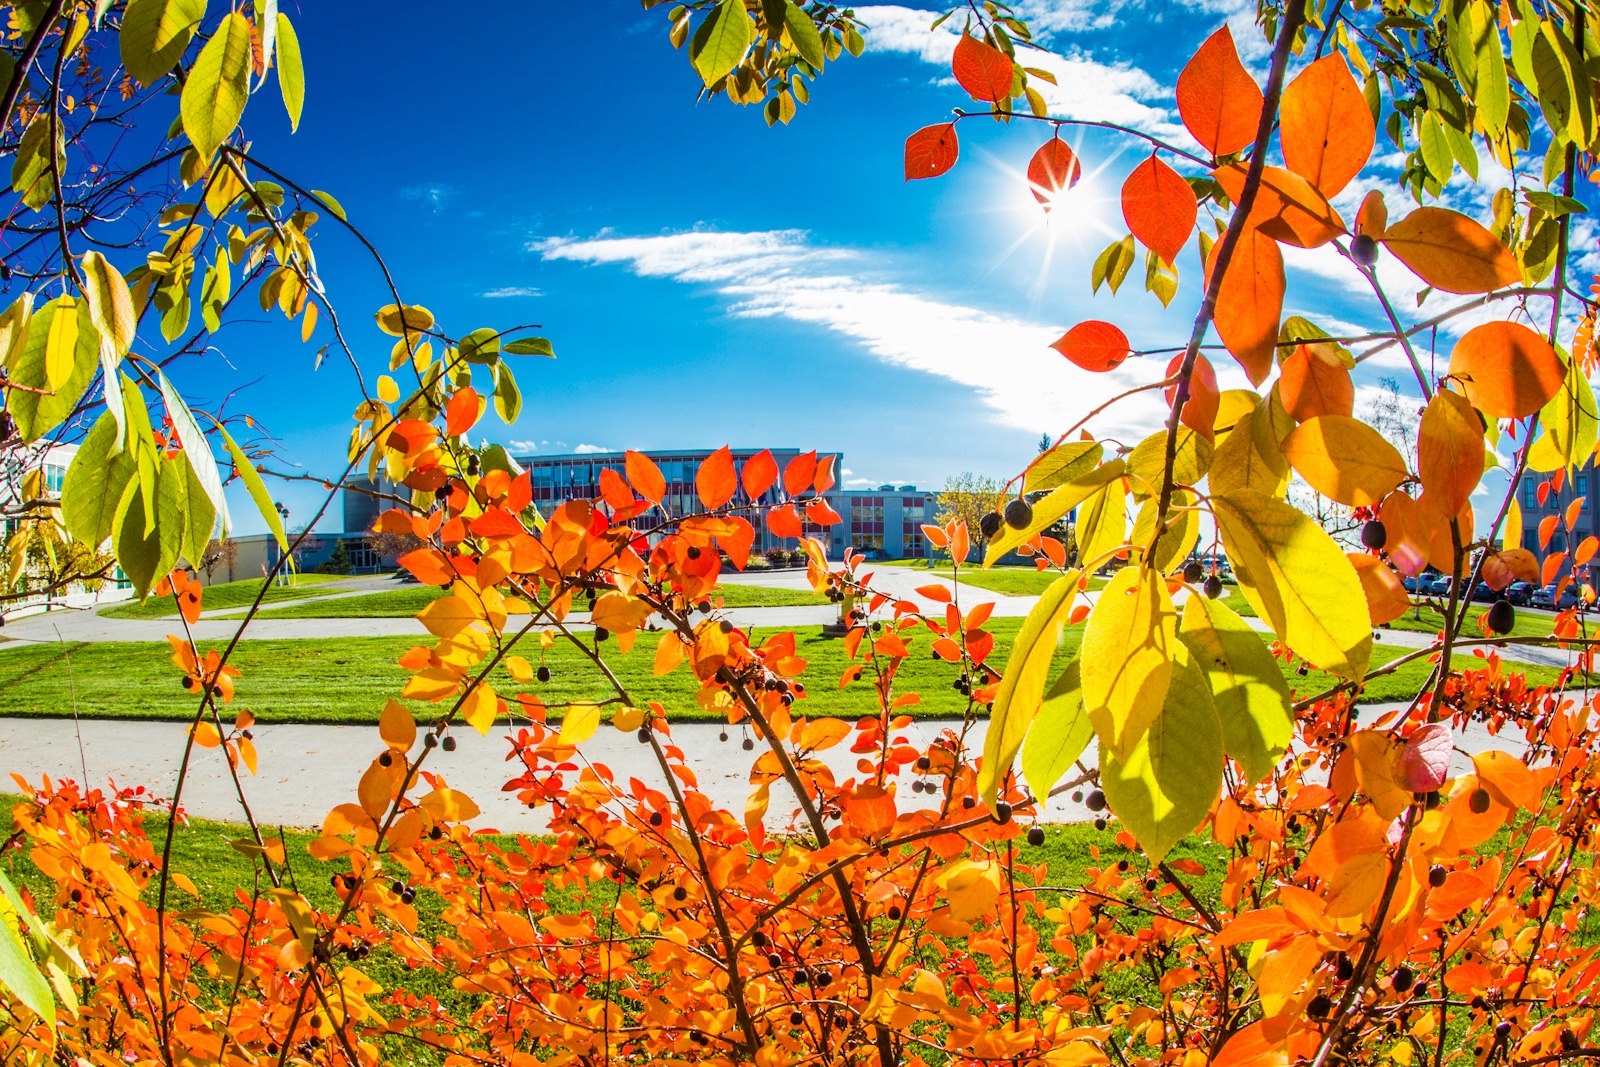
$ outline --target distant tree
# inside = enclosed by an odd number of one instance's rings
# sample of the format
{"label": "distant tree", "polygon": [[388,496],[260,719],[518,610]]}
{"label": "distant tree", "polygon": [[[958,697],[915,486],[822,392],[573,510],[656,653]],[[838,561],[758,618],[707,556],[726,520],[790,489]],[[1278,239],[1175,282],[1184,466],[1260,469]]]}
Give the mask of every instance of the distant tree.
{"label": "distant tree", "polygon": [[1001,492],[1001,483],[992,477],[965,472],[948,477],[939,492],[936,520],[940,525],[956,520],[965,521],[974,546],[981,551],[985,540],[981,531],[981,520],[984,515],[994,511]]}
{"label": "distant tree", "polygon": [[393,560],[423,546],[423,542],[409,532],[397,533],[370,529],[365,535],[365,545],[379,560]]}
{"label": "distant tree", "polygon": [[315,567],[316,573],[335,574],[349,574],[354,568],[344,539],[339,539],[335,543],[333,548],[327,559]]}
{"label": "distant tree", "polygon": [[238,542],[232,538],[213,539],[203,554],[198,566],[204,573],[208,582],[212,581],[217,568],[222,567],[231,575],[238,562],[239,548]]}
{"label": "distant tree", "polygon": [[1041,433],[1038,443],[1038,451],[1042,453],[1048,451],[1052,446],[1054,442],[1049,433]]}

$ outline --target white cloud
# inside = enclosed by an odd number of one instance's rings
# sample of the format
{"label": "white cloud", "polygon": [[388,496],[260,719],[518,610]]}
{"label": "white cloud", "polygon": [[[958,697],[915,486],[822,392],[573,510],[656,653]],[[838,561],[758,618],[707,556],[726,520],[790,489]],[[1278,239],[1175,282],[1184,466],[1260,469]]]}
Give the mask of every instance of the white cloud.
{"label": "white cloud", "polygon": [[428,205],[435,213],[456,196],[457,190],[451,185],[440,183],[425,183],[405,187],[401,189],[399,194],[403,199],[419,201]]}
{"label": "white cloud", "polygon": [[607,453],[617,451],[607,446],[585,443],[580,443],[572,450],[577,454],[584,454]]}
{"label": "white cloud", "polygon": [[[1062,325],[1026,321],[916,292],[876,276],[866,256],[848,250],[817,248],[802,231],[740,232],[705,231],[646,237],[551,238],[530,246],[549,260],[622,266],[639,275],[709,286],[726,299],[730,315],[747,318],[780,318],[821,327],[855,343],[883,362],[951,380],[966,386],[1007,425],[1035,432],[1040,425],[1063,426],[1117,393],[1148,380],[1152,367],[1139,359],[1105,375],[1080,371],[1047,346],[1062,332]],[[1164,409],[1157,394],[1143,393],[1114,407],[1094,424],[1097,431],[1140,437],[1157,427]]]}
{"label": "white cloud", "polygon": [[508,286],[488,290],[478,294],[483,298],[492,298],[538,297],[543,295],[542,290],[536,287],[524,286]]}

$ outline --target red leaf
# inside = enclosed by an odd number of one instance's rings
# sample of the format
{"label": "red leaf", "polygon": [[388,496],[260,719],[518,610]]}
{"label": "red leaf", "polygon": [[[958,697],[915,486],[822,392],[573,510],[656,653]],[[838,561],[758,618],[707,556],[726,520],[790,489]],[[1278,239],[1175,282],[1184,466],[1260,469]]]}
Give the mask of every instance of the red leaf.
{"label": "red leaf", "polygon": [[1106,372],[1119,367],[1131,353],[1127,336],[1115,325],[1099,320],[1088,320],[1075,326],[1050,346],[1082,369],[1094,372]]}
{"label": "red leaf", "polygon": [[954,48],[952,71],[959,84],[976,100],[993,103],[1010,100],[1014,83],[1013,62],[1003,51],[964,33]]}
{"label": "red leaf", "polygon": [[835,480],[833,472],[833,466],[836,458],[833,454],[821,457],[818,461],[813,484],[814,489],[817,494],[824,494],[833,487]]}
{"label": "red leaf", "polygon": [[1176,87],[1176,101],[1184,125],[1200,144],[1214,155],[1232,154],[1249,145],[1255,138],[1264,101],[1260,88],[1241,63],[1229,28],[1225,25],[1204,43],[1180,74]]}
{"label": "red leaf", "polygon": [[806,505],[806,519],[814,525],[826,526],[836,524],[842,520],[838,513],[828,505],[826,501],[820,498],[815,498]]}
{"label": "red leaf", "polygon": [[782,538],[800,538],[803,534],[803,525],[793,504],[787,504],[782,507],[768,511],[766,515],[767,526],[774,536]]}
{"label": "red leaf", "polygon": [[938,177],[949,171],[957,161],[959,148],[954,122],[926,127],[916,132],[907,140],[905,148],[905,174],[906,180]]}
{"label": "red leaf", "polygon": [[815,476],[817,464],[817,453],[813,451],[797,456],[787,464],[783,476],[783,485],[786,493],[792,497],[798,496],[811,486]]}
{"label": "red leaf", "polygon": [[658,504],[662,501],[665,495],[665,483],[663,475],[655,463],[648,457],[641,453],[629,450],[625,454],[625,469],[628,480],[639,495]]}
{"label": "red leaf", "polygon": [[528,507],[532,500],[531,475],[528,471],[512,480],[506,499],[506,508],[513,512],[519,512]]}
{"label": "red leaf", "polygon": [[1027,176],[1034,196],[1048,212],[1055,196],[1076,183],[1081,173],[1081,167],[1074,153],[1066,143],[1056,137],[1042,145],[1030,160],[1027,170]]}
{"label": "red leaf", "polygon": [[725,445],[714,452],[701,463],[696,474],[696,490],[703,504],[709,509],[715,509],[727,503],[737,491],[737,481],[734,462],[729,448]]}
{"label": "red leaf", "polygon": [[1192,188],[1178,173],[1152,153],[1150,158],[1136,167],[1122,187],[1121,200],[1125,221],[1136,238],[1168,264],[1172,264],[1193,231],[1199,204]]}
{"label": "red leaf", "polygon": [[454,394],[446,404],[444,411],[446,418],[446,431],[448,436],[459,436],[469,431],[479,418],[481,407],[479,395],[470,387],[463,387]]}
{"label": "red leaf", "polygon": [[931,600],[941,603],[950,603],[952,598],[949,590],[945,586],[937,584],[931,584],[915,588],[915,592],[919,595]]}
{"label": "red leaf", "polygon": [[769,449],[761,452],[745,460],[743,465],[742,476],[745,493],[750,500],[755,501],[775,483],[778,475],[778,469]]}

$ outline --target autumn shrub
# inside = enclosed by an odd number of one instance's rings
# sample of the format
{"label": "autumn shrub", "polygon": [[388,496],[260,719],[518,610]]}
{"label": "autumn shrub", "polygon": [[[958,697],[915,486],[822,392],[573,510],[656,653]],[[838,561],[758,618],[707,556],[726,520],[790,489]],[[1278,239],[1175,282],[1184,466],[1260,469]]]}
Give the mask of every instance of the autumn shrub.
{"label": "autumn shrub", "polygon": [[[710,454],[695,474],[697,508],[670,511],[664,472],[637,451],[599,477],[600,495],[536,510],[530,478],[482,436],[489,407],[508,424],[521,412],[515,358],[552,356],[548,339],[486,327],[450,333],[375,261],[393,298],[374,318],[392,349],[370,384],[309,254],[323,227],[370,251],[335,199],[254,155],[238,121],[271,72],[293,122],[305,97],[293,22],[269,3],[205,18],[203,4],[13,4],[5,126],[18,216],[45,237],[7,253],[8,284],[24,290],[0,319],[7,429],[28,446],[61,432],[81,438],[59,500],[34,473],[16,500],[6,603],[95,577],[105,544],[141,594],[171,599],[173,671],[195,708],[172,797],[49,780],[26,784],[11,854],[39,893],[1,881],[0,981],[6,1055],[26,1063],[867,1064],[1538,1064],[1600,1056],[1593,1035],[1596,763],[1591,643],[1571,609],[1540,639],[1568,664],[1548,687],[1517,672],[1507,604],[1479,609],[1452,592],[1433,640],[1374,666],[1372,629],[1411,610],[1400,578],[1433,567],[1464,586],[1572,580],[1600,543],[1576,536],[1582,504],[1543,516],[1525,538],[1515,488],[1531,471],[1557,500],[1600,436],[1591,386],[1593,306],[1571,281],[1571,243],[1596,136],[1586,9],[1462,0],[1439,8],[1265,6],[1260,16],[1272,46],[1264,87],[1244,66],[1227,27],[1202,42],[1177,79],[1177,111],[1195,147],[1112,126],[1142,149],[1120,196],[1129,233],[1098,259],[1091,282],[1120,288],[1143,245],[1146,289],[1167,304],[1191,238],[1206,265],[1189,343],[1160,357],[1098,319],[1072,326],[1053,347],[1087,374],[1167,356],[1041,451],[975,517],[922,528],[951,560],[1024,553],[1054,574],[999,663],[990,612],[935,576],[908,597],[874,589],[861,554],[827,558],[835,457]],[[245,418],[193,410],[178,386],[247,290],[348,361],[360,399],[341,485],[383,472],[402,488],[373,530],[418,581],[450,591],[417,613],[429,636],[399,658],[407,674],[305,858],[254,816],[258,751],[236,647],[193,638],[206,594],[183,567],[229,530],[223,478],[242,480],[289,560],[308,535],[286,535]],[[697,0],[667,14],[705,89],[788,124],[824,66],[863,46],[855,16],[827,4]],[[1043,206],[1072,188],[1083,167],[1038,90],[1029,27],[1001,4],[961,8],[951,74],[973,102],[907,140],[907,179],[945,174],[977,118],[1048,129],[1026,175]],[[714,606],[723,573],[748,567],[757,525],[786,542],[845,622],[843,677],[809,670],[792,633],[737,626]],[[250,878],[222,908],[173,859],[181,817],[146,832],[146,810],[181,811],[188,768],[215,758],[233,775]],[[671,707],[631,693],[614,666],[654,629],[652,672],[693,678],[693,707],[720,719],[751,787],[742,811],[718,808],[688,765]],[[1284,247],[1324,250],[1371,289],[1384,317],[1370,334],[1338,337],[1285,309]],[[480,808],[431,758],[509,716],[507,782],[541,830],[506,839],[469,828]],[[1414,367],[1423,413],[1405,447],[1355,415],[1353,366],[1394,348]],[[1542,157],[1542,180],[1495,193],[1493,229],[1438,202],[1457,167],[1476,175],[1481,151],[1508,168]],[[930,741],[914,739],[902,672],[913,657],[939,660],[965,708]],[[1040,860],[1051,797],[1107,832],[1107,847],[1068,877]],[[171,124],[171,88],[178,119],[155,161],[91,154],[107,122]],[[1369,188],[1349,224],[1331,202],[1367,174],[1380,125],[1406,159],[1401,191]],[[1099,437],[1096,420],[1117,403],[1158,394],[1166,422],[1138,443]],[[98,212],[137,181],[160,228],[118,245]],[[594,683],[584,700],[545,701],[555,647],[581,655]],[[1412,700],[1373,708],[1364,686],[1417,662],[1430,665]],[[1225,553],[1261,631],[1228,607],[1195,550]],[[1440,376],[1424,374],[1413,339],[1469,315]],[[593,739],[619,730],[657,772],[646,778],[604,764]],[[807,715],[810,691],[838,687],[859,695],[849,717]],[[1396,307],[1388,266],[1419,279],[1428,310]],[[1332,688],[1293,693],[1282,666],[1331,671]],[[1486,458],[1505,467],[1513,490],[1483,502]],[[1075,511],[1076,563],[1050,528]],[[1067,628],[1082,626],[1080,654],[1055,665]],[[129,103],[103,117],[85,85]]]}

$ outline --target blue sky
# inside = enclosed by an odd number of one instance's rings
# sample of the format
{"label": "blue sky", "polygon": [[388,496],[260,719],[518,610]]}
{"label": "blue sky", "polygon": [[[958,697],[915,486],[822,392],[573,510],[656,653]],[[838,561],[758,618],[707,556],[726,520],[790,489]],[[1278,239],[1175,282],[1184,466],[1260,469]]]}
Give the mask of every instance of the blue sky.
{"label": "blue sky", "polygon": [[[962,122],[962,161],[944,179],[905,183],[900,163],[904,137],[964,102],[948,75],[949,31],[928,32],[936,7],[866,6],[868,54],[832,64],[791,126],[768,129],[756,109],[695,100],[698,77],[666,40],[666,6],[644,13],[636,0],[594,0],[580,5],[487,4],[467,23],[439,19],[435,5],[391,3],[380,18],[353,18],[350,4],[305,5],[296,13],[308,82],[305,121],[291,138],[270,84],[245,113],[256,152],[305,184],[331,191],[386,255],[406,300],[427,305],[451,332],[539,322],[560,359],[520,361],[525,410],[515,427],[487,418],[481,431],[525,451],[782,445],[845,452],[848,480],[936,485],[962,469],[1007,477],[1029,459],[1041,432],[1059,433],[1106,395],[1161,374],[1165,360],[1133,360],[1111,376],[1081,373],[1045,346],[1086,316],[1115,320],[1139,348],[1176,344],[1186,337],[1199,281],[1192,245],[1182,258],[1183,292],[1168,312],[1142,288],[1138,270],[1115,299],[1090,297],[1087,272],[1096,253],[1124,232],[1116,189],[1144,153],[1125,139],[1072,134],[1090,177],[1047,219],[1020,174],[1048,130],[1036,123]],[[1017,5],[1045,31],[1062,85],[1047,92],[1058,115],[1117,119],[1191,144],[1177,127],[1170,89],[1185,57],[1227,18],[1249,63],[1266,53],[1245,4],[1039,1]],[[321,476],[340,467],[357,394],[340,360],[311,371],[326,329],[305,348],[277,322],[223,332],[233,367],[217,390],[260,379],[238,399],[281,443],[281,460]],[[320,269],[367,375],[385,371],[390,341],[371,325],[372,311],[388,300],[377,273],[355,245],[325,221],[317,248]],[[1333,332],[1371,318],[1353,273],[1331,253],[1292,257],[1288,310],[1309,313]],[[1132,405],[1096,425],[1130,445],[1155,427],[1155,410]],[[288,484],[278,491],[299,524],[315,510],[315,488]],[[1348,219],[1366,186],[1358,182],[1342,198]],[[241,499],[241,530],[261,528]],[[1242,384],[1219,352],[1225,386]]]}

